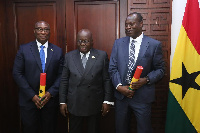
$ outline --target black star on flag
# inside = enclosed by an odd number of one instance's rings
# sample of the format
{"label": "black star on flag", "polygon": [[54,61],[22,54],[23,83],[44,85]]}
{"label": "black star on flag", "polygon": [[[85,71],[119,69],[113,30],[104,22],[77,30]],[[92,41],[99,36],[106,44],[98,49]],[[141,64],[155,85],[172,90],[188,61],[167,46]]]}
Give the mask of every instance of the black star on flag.
{"label": "black star on flag", "polygon": [[43,90],[39,90],[39,93],[43,93]]}
{"label": "black star on flag", "polygon": [[189,88],[193,88],[199,90],[200,90],[200,86],[195,82],[196,77],[200,74],[200,71],[194,72],[190,74],[188,73],[186,69],[184,64],[182,62],[182,77],[175,79],[171,80],[170,82],[181,85],[182,87],[182,99],[183,99],[185,95]]}

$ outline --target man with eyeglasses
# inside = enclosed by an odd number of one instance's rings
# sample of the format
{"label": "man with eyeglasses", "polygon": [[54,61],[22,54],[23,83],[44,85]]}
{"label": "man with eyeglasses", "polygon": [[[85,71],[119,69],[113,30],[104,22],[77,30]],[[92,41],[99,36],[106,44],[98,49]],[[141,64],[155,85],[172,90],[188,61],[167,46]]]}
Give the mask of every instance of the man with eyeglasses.
{"label": "man with eyeglasses", "polygon": [[87,123],[87,133],[99,133],[98,125],[99,127],[99,122],[101,115],[105,116],[110,110],[110,104],[114,104],[111,102],[112,98],[112,92],[111,83],[108,72],[108,62],[109,64],[107,53],[104,51],[98,50],[93,48],[93,44],[92,33],[87,29],[83,29],[78,32],[77,37],[77,50],[71,51],[65,55],[65,63],[63,69],[59,91],[60,110],[62,115],[66,117],[67,113],[69,113],[69,133],[82,133],[83,122],[86,121]]}
{"label": "man with eyeglasses", "polygon": [[[62,49],[55,45],[48,42],[50,34],[50,27],[48,23],[44,21],[40,21],[35,24],[34,32],[36,40],[27,44],[21,45],[15,59],[13,70],[13,74],[14,78],[20,89],[19,94],[20,115],[22,122],[23,133],[54,133],[56,132],[58,105],[58,90],[60,82],[61,73],[62,73],[63,60],[63,56]],[[40,74],[46,74],[46,85],[44,95],[45,96],[39,97],[39,90],[41,81],[40,80]]]}

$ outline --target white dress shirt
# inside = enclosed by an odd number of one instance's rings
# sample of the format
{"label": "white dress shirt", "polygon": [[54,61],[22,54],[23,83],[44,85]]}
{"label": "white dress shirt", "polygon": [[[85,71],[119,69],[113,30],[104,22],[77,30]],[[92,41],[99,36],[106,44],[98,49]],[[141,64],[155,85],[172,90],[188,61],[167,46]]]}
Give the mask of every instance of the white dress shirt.
{"label": "white dress shirt", "polygon": [[135,63],[137,60],[140,48],[142,42],[143,36],[143,32],[140,36],[135,39],[134,39],[131,37],[130,36],[129,49],[129,55],[130,53],[130,47],[133,39],[135,42],[134,44],[135,46]]}
{"label": "white dress shirt", "polygon": [[[135,46],[135,63],[136,63],[138,56],[140,48],[142,41],[144,35],[142,31],[142,34],[140,36],[135,39],[134,39],[131,37],[130,36],[129,49],[129,55],[130,53],[130,47],[133,39],[135,42],[134,44]],[[116,86],[116,90],[118,86],[123,84],[121,83],[120,83]]]}
{"label": "white dress shirt", "polygon": [[[87,54],[86,52],[86,57],[88,61],[88,59],[90,54],[90,50]],[[81,60],[84,54],[80,52],[81,58]]]}
{"label": "white dress shirt", "polygon": [[[44,46],[43,51],[44,49],[45,57],[45,62],[46,64],[47,55],[48,41],[42,46]],[[42,44],[36,40],[37,46],[38,46],[39,54],[41,49],[40,47]]]}

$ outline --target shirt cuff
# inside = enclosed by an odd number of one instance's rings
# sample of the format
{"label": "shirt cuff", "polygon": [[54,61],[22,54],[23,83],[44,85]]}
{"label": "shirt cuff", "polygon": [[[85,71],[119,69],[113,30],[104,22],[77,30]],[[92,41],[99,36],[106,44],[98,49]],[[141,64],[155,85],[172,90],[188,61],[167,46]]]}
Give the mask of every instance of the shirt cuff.
{"label": "shirt cuff", "polygon": [[123,84],[119,83],[116,88],[117,91],[118,86],[122,85]]}
{"label": "shirt cuff", "polygon": [[62,104],[67,104],[65,103],[59,103]]}
{"label": "shirt cuff", "polygon": [[109,105],[114,105],[114,102],[105,101],[102,103],[111,104]]}

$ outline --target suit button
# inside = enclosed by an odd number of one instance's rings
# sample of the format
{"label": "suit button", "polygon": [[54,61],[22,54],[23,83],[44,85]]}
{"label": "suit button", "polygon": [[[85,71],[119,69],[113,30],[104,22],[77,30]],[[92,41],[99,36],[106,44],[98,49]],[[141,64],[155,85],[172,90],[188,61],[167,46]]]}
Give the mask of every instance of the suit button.
{"label": "suit button", "polygon": [[91,85],[88,85],[88,89],[90,86]]}

